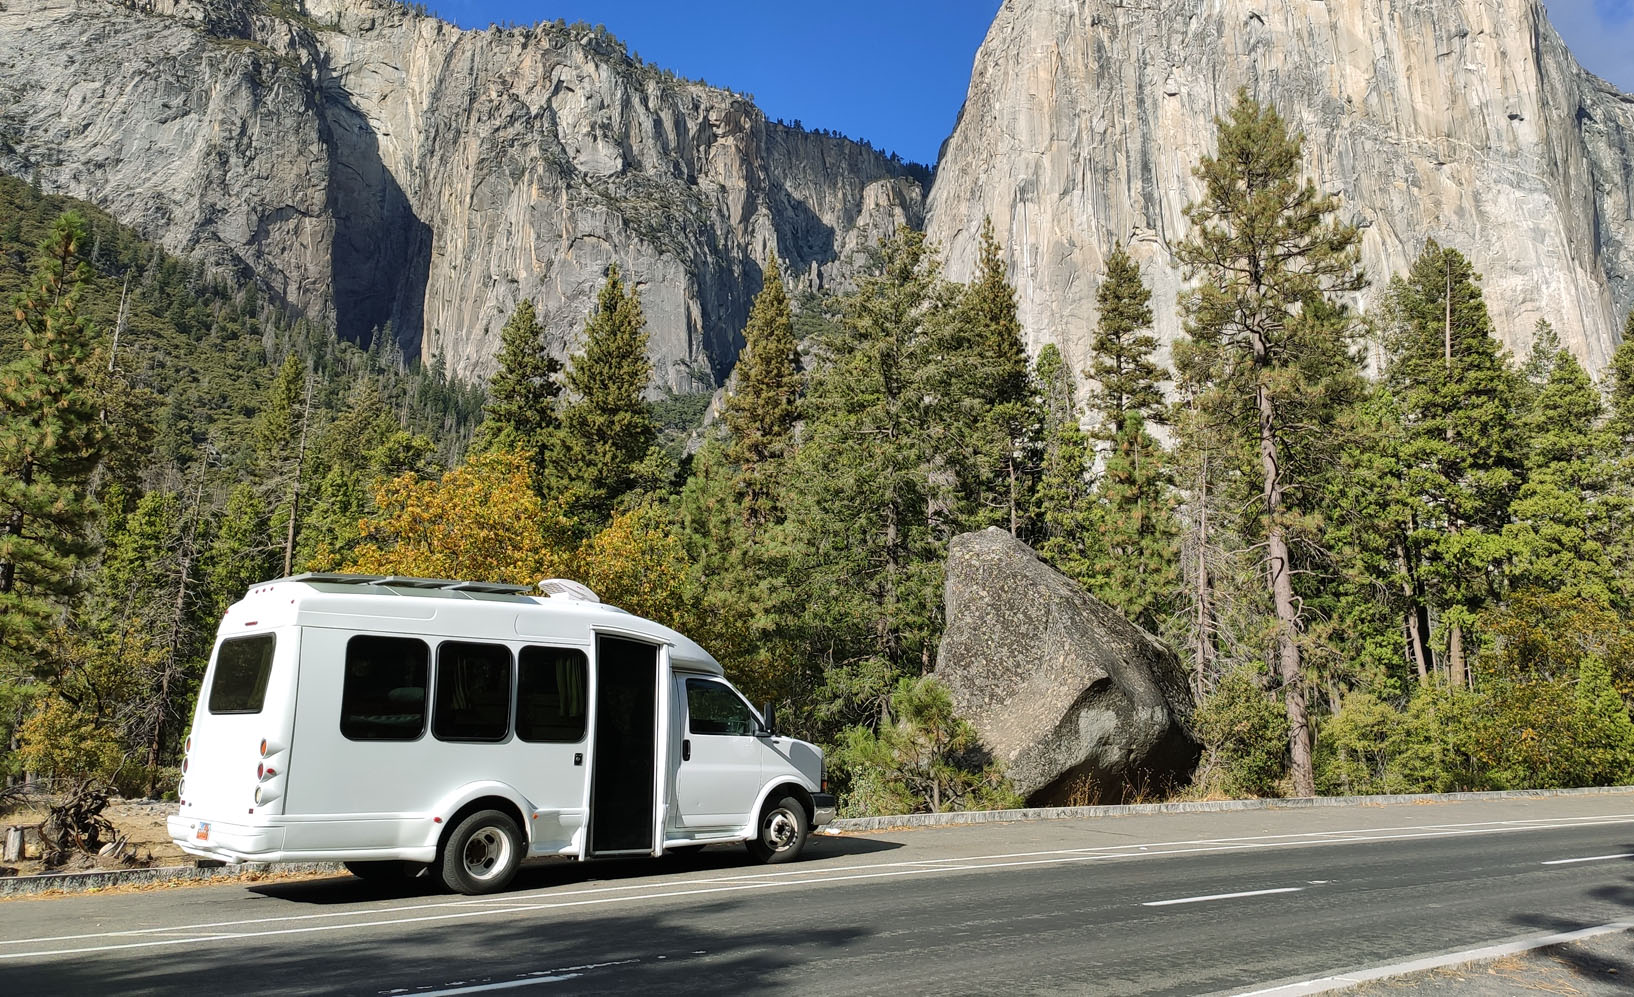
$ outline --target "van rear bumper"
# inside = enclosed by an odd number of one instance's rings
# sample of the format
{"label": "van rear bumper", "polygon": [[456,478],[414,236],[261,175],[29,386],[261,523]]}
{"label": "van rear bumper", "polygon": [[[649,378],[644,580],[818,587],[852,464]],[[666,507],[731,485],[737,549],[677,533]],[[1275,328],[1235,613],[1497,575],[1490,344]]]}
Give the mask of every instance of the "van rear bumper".
{"label": "van rear bumper", "polygon": [[[417,862],[432,862],[436,856],[436,844],[356,845],[345,847],[312,848],[310,842],[288,841],[290,825],[242,825],[188,816],[173,816],[167,819],[167,828],[173,842],[186,853],[197,857],[230,863],[327,862],[399,860]],[[201,825],[207,825],[206,837],[200,837]]]}
{"label": "van rear bumper", "polygon": [[229,862],[264,861],[279,861],[284,846],[285,828],[278,826],[240,825],[185,816],[172,816],[166,821],[171,840],[186,853],[205,858]]}

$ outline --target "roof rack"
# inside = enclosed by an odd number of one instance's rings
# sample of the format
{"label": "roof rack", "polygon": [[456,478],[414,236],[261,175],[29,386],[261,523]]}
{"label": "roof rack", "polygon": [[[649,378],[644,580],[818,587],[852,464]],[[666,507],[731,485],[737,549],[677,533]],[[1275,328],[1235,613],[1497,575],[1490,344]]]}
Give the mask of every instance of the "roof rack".
{"label": "roof rack", "polygon": [[349,585],[374,585],[385,587],[465,592],[482,594],[521,595],[533,593],[534,587],[500,583],[414,578],[410,577],[323,573],[305,573],[276,580],[280,582],[306,582]]}

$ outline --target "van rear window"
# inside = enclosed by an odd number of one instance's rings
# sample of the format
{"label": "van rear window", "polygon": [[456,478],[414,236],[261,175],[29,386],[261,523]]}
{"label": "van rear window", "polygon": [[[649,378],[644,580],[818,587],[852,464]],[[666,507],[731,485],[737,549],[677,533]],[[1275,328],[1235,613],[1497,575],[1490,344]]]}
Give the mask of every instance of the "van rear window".
{"label": "van rear window", "polygon": [[532,743],[577,743],[585,737],[588,663],[586,655],[580,650],[532,646],[523,648],[519,655],[516,732],[520,740]]}
{"label": "van rear window", "polygon": [[215,672],[208,698],[208,709],[211,714],[256,714],[262,710],[270,676],[276,637],[270,633],[225,640],[218,652]]}
{"label": "van rear window", "polygon": [[376,741],[413,741],[421,736],[425,727],[429,648],[423,640],[406,638],[359,636],[350,639],[347,645],[340,725],[343,736],[353,740]]}

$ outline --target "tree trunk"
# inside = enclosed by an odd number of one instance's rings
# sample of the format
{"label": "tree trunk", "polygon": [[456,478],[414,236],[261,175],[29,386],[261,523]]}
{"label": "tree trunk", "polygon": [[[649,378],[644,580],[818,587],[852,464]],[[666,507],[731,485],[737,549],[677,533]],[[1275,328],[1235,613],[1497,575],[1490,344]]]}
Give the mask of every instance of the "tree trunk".
{"label": "tree trunk", "polygon": [[[0,560],[0,594],[9,594],[14,591],[16,583],[16,563],[10,559]],[[22,534],[24,523],[24,516],[21,508],[16,508],[8,516],[4,525],[4,536],[18,537]],[[20,477],[24,490],[31,486],[34,468],[32,460],[25,460],[21,468]]]}
{"label": "tree trunk", "polygon": [[1415,667],[1420,683],[1427,681],[1430,667],[1429,650],[1422,618],[1423,606],[1419,594],[1416,579],[1412,577],[1405,548],[1402,544],[1397,543],[1398,562],[1403,576],[1402,587],[1404,596],[1407,600],[1406,626],[1408,637],[1408,659]]}
{"label": "tree trunk", "polygon": [[[1283,492],[1277,443],[1275,435],[1276,417],[1275,403],[1263,383],[1257,389],[1263,482],[1262,496],[1267,530],[1269,582],[1277,619],[1277,660],[1289,725],[1289,737],[1294,795],[1298,797],[1314,797],[1314,775],[1312,763],[1312,741],[1303,682],[1301,655],[1297,640],[1299,617],[1292,585],[1291,562],[1284,526],[1280,520]],[[1263,340],[1256,337],[1256,354],[1262,365],[1264,356]]]}
{"label": "tree trunk", "polygon": [[1202,459],[1198,501],[1199,517],[1196,558],[1196,644],[1195,648],[1196,694],[1201,697],[1206,685],[1207,674],[1212,662],[1212,644],[1210,633],[1212,609],[1211,604],[1212,594],[1207,559],[1209,532],[1208,503],[1209,499],[1209,462],[1206,453]]}
{"label": "tree trunk", "polygon": [[1455,622],[1451,626],[1449,633],[1448,662],[1450,683],[1453,687],[1462,689],[1468,686],[1468,679],[1463,644],[1462,623]]}

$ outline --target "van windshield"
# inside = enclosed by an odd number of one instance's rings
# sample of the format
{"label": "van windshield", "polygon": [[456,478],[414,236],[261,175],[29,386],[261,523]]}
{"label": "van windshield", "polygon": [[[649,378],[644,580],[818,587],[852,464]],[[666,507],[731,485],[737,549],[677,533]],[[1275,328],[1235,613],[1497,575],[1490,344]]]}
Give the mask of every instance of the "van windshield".
{"label": "van windshield", "polygon": [[269,681],[275,645],[275,634],[261,634],[223,641],[218,653],[215,673],[209,693],[208,706],[210,714],[255,714],[261,711]]}

